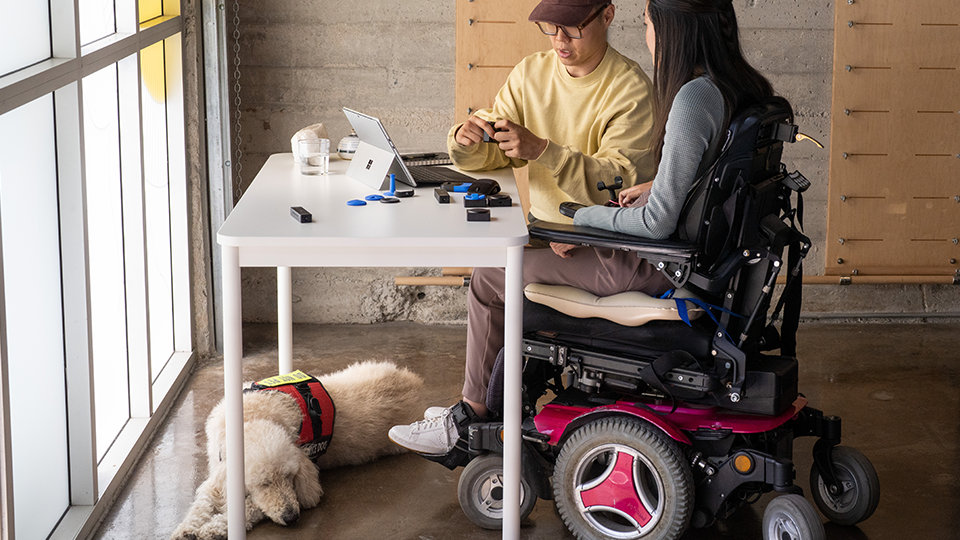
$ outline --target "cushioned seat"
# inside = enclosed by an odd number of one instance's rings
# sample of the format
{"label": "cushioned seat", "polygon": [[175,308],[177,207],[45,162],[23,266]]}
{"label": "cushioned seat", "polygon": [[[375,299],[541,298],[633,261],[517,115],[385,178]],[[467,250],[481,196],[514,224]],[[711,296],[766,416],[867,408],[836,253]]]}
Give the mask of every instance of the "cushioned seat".
{"label": "cushioned seat", "polygon": [[[605,297],[599,297],[589,292],[571,286],[530,283],[524,290],[525,297],[532,302],[544,305],[572,317],[581,318],[601,318],[625,326],[640,326],[654,320],[682,321],[676,300],[656,298],[638,291],[625,292]],[[694,319],[703,314],[702,308],[687,304],[687,312],[690,319]],[[691,294],[681,289],[675,292],[675,298],[693,298]]]}

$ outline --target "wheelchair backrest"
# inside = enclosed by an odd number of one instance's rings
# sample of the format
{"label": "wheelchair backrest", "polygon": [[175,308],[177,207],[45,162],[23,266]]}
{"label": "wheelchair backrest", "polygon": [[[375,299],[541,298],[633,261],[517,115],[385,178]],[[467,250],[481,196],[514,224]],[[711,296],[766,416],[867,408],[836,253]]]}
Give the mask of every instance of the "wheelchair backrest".
{"label": "wheelchair backrest", "polygon": [[774,265],[782,257],[783,245],[778,245],[776,224],[792,218],[791,189],[782,181],[786,176],[781,160],[784,142],[793,142],[797,133],[790,104],[784,98],[772,97],[739,111],[732,119],[723,148],[713,164],[691,189],[681,215],[676,236],[678,240],[696,244],[698,250],[692,265],[689,283],[703,295],[735,313],[759,312],[760,317],[748,323],[746,318],[723,316],[722,321],[731,335],[760,333],[765,323],[770,296],[764,289]]}

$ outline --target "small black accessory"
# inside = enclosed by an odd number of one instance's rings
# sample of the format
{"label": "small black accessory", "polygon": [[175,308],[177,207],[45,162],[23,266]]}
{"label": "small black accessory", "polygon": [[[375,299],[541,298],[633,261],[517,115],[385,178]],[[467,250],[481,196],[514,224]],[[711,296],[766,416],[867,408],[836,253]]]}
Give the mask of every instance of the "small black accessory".
{"label": "small black accessory", "polygon": [[499,193],[490,195],[486,198],[488,207],[507,207],[512,206],[512,199],[509,195],[502,193]]}
{"label": "small black accessory", "polygon": [[312,214],[300,206],[290,207],[291,216],[300,223],[307,223],[312,222]]}
{"label": "small black accessory", "polygon": [[610,201],[617,201],[618,197],[616,191],[623,187],[623,181],[621,176],[615,176],[613,184],[609,185],[602,181],[598,181],[597,185],[597,189],[601,191],[606,190],[610,192]]}
{"label": "small black accessory", "polygon": [[395,190],[394,192],[394,196],[400,198],[406,198],[411,197],[415,194],[413,189],[407,189],[405,190]]}
{"label": "small black accessory", "polygon": [[467,222],[478,221],[483,221],[490,222],[490,213],[489,209],[485,208],[467,208]]}
{"label": "small black accessory", "polygon": [[498,182],[492,179],[486,178],[479,178],[472,181],[467,189],[467,193],[477,193],[485,195],[492,195],[500,192],[501,188]]}
{"label": "small black accessory", "polygon": [[[493,138],[485,131],[483,133],[483,137],[482,142],[496,143],[500,142]],[[506,130],[494,128],[495,122],[493,121],[486,122],[493,128],[495,132],[501,132]]]}
{"label": "small black accessory", "polygon": [[486,207],[487,205],[486,196],[478,193],[467,193],[464,197],[464,206],[469,208],[478,207]]}
{"label": "small black accessory", "polygon": [[388,204],[399,203],[400,201],[399,199],[395,197],[391,197],[387,196],[388,197],[384,197],[379,200],[380,203]]}
{"label": "small black accessory", "polygon": [[435,188],[434,191],[435,198],[437,199],[437,202],[443,204],[450,203],[450,198],[449,194],[446,189],[439,188]]}
{"label": "small black accessory", "polygon": [[559,204],[559,212],[566,217],[573,218],[576,212],[580,209],[586,206],[577,202],[567,201]]}

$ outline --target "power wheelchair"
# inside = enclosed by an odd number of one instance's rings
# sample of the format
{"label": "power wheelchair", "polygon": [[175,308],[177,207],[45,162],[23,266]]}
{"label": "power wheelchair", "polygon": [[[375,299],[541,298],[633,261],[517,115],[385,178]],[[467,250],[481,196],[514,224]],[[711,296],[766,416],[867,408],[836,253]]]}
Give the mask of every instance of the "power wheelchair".
{"label": "power wheelchair", "polygon": [[[738,112],[732,121],[718,158],[689,192],[676,233],[670,240],[656,241],[582,227],[537,221],[530,224],[531,239],[634,251],[662,271],[675,287],[671,297],[651,298],[636,292],[600,299],[572,288],[531,284],[525,289],[523,355],[523,431],[521,518],[530,514],[538,498],[553,499],[566,526],[578,538],[677,538],[690,527],[706,527],[772,490],[782,494],[770,500],[763,517],[763,539],[823,539],[821,518],[794,482],[793,439],[802,436],[816,436],[810,479],[811,495],[822,513],[835,524],[852,525],[870,517],[879,502],[879,481],[871,462],[858,450],[841,446],[841,420],[810,407],[798,388],[796,341],[801,299],[802,263],[811,243],[802,233],[802,193],[810,184],[799,172],[789,173],[781,161],[783,143],[796,141],[797,131],[788,101],[772,98]],[[430,458],[452,469],[465,464],[457,492],[465,514],[480,527],[499,528],[502,514],[502,423],[495,418],[465,427],[453,452]],[[486,405],[493,411],[502,410],[502,371],[495,368]],[[776,279],[782,272],[786,281],[775,301]]]}

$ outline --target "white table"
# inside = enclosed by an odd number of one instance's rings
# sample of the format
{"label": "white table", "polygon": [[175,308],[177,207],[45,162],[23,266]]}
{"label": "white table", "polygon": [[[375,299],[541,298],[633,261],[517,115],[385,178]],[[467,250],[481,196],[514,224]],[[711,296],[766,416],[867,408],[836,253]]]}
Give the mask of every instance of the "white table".
{"label": "white table", "polygon": [[[220,229],[217,237],[222,250],[224,365],[224,389],[226,409],[226,427],[228,534],[232,540],[245,538],[243,446],[242,372],[241,267],[277,267],[278,295],[278,348],[280,373],[292,371],[292,267],[506,267],[505,307],[505,419],[504,484],[513,488],[504,490],[503,538],[519,539],[520,475],[520,413],[522,305],[522,251],[528,237],[512,172],[508,169],[477,173],[472,176],[496,179],[514,202],[511,208],[491,208],[491,222],[467,222],[461,194],[453,194],[451,204],[438,204],[431,188],[417,188],[415,196],[394,204],[371,202],[359,208],[345,203],[376,192],[344,175],[349,162],[332,160],[330,176],[301,176],[291,154],[277,154],[270,157]],[[313,223],[300,224],[290,216],[290,206],[302,206],[313,214]]]}

